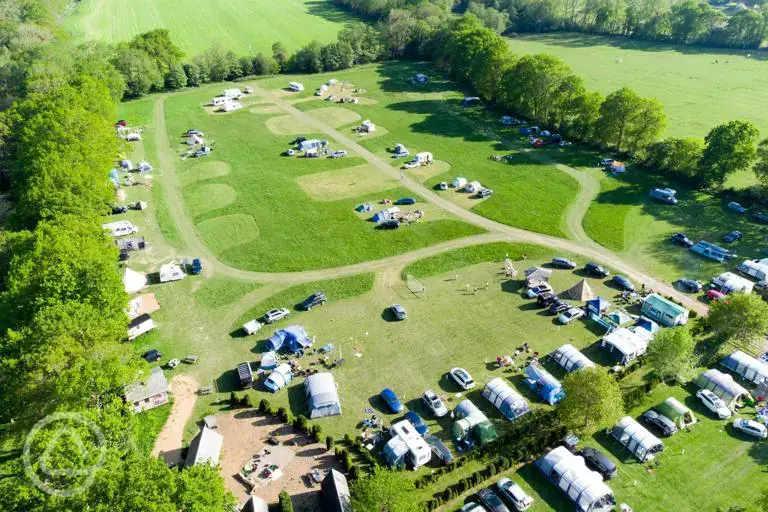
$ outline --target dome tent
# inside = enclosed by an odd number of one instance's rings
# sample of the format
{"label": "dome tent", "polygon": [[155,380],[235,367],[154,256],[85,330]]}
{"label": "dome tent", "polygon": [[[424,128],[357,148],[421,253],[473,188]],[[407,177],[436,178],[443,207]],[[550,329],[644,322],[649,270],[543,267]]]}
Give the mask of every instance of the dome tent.
{"label": "dome tent", "polygon": [[539,470],[573,502],[578,512],[600,512],[614,510],[615,502],[612,491],[604,482],[599,473],[591,470],[587,467],[583,458],[572,453],[565,446],[559,446],[540,458],[536,463]]}
{"label": "dome tent", "polygon": [[669,397],[663,402],[653,408],[655,411],[671,420],[681,429],[688,427],[696,423],[697,420],[692,410],[684,405],[673,397]]}
{"label": "dome tent", "polygon": [[513,388],[500,377],[497,377],[488,382],[482,392],[483,397],[490,401],[508,420],[514,420],[530,412],[529,406],[526,400]]}
{"label": "dome tent", "polygon": [[550,405],[554,405],[564,398],[565,395],[560,382],[543,368],[535,364],[529,364],[524,371],[527,378],[525,380],[526,384],[533,390],[546,402]]}
{"label": "dome tent", "polygon": [[718,370],[714,369],[709,369],[704,372],[697,378],[696,382],[699,387],[710,390],[725,402],[728,407],[732,410],[741,405],[746,400],[751,400],[752,398],[749,392],[743,387],[734,381],[733,377]]}
{"label": "dome tent", "polygon": [[551,358],[568,372],[575,371],[585,367],[590,368],[595,367],[594,363],[572,345],[570,344],[565,344],[553,352]]}

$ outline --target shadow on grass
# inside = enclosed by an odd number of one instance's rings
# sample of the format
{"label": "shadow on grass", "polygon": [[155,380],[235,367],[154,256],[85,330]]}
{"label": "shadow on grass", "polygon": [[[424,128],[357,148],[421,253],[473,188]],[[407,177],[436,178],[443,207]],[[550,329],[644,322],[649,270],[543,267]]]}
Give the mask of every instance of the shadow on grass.
{"label": "shadow on grass", "polygon": [[216,379],[216,388],[220,393],[224,393],[241,391],[240,383],[236,369],[232,369],[224,372]]}
{"label": "shadow on grass", "polygon": [[550,509],[559,512],[573,511],[573,505],[553,484],[548,481],[534,463],[530,463],[525,465],[518,470],[518,475],[531,487],[537,490],[538,494]]}
{"label": "shadow on grass", "polygon": [[289,406],[291,413],[294,417],[301,415],[305,415],[308,419],[310,412],[307,405],[307,399],[302,381],[298,383],[293,383],[287,388]]}

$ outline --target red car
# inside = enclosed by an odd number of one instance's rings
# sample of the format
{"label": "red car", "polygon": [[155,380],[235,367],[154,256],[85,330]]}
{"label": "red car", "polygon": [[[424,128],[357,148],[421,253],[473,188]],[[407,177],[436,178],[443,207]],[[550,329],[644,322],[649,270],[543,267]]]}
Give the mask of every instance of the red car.
{"label": "red car", "polygon": [[531,145],[534,147],[542,147],[546,145],[546,142],[542,139],[534,139],[531,141]]}
{"label": "red car", "polygon": [[726,295],[716,290],[708,290],[706,293],[706,297],[711,301],[718,301],[723,299],[726,298]]}

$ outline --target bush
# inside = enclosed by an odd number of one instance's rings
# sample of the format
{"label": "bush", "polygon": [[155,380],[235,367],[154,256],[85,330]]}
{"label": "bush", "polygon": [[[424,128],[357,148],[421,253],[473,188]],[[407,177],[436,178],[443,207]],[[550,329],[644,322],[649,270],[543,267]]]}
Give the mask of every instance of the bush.
{"label": "bush", "polygon": [[329,436],[326,437],[326,447],[327,451],[331,451],[334,447],[335,443],[335,441],[333,437],[329,435]]}
{"label": "bush", "polygon": [[235,392],[233,390],[230,394],[230,396],[229,401],[231,406],[237,406],[239,402],[238,398]]}
{"label": "bush", "polygon": [[253,408],[253,399],[251,395],[247,393],[246,393],[243,398],[242,405],[247,408]]}
{"label": "bush", "polygon": [[281,512],[293,512],[293,507],[291,499],[289,494],[284,490],[282,490],[279,495],[279,504]]}
{"label": "bush", "polygon": [[353,443],[351,436],[347,433],[345,433],[344,438],[344,440],[345,444],[350,445]]}
{"label": "bush", "polygon": [[354,465],[354,463],[350,455],[347,453],[344,458],[344,466],[345,470],[349,472]]}
{"label": "bush", "polygon": [[262,413],[266,413],[270,408],[271,407],[270,402],[266,399],[262,399],[259,404],[258,410]]}
{"label": "bush", "polygon": [[297,416],[294,422],[294,427],[301,431],[306,431],[308,423],[308,419],[304,416],[302,415],[298,415],[300,416]]}
{"label": "bush", "polygon": [[286,422],[288,418],[288,414],[286,408],[284,407],[279,407],[277,411],[277,416],[281,421]]}
{"label": "bush", "polygon": [[322,428],[319,424],[315,424],[311,426],[311,433],[315,438],[315,439],[319,441],[320,440],[320,436],[322,433]]}
{"label": "bush", "polygon": [[277,412],[274,408],[270,406],[266,411],[266,414],[272,416],[276,416]]}
{"label": "bush", "polygon": [[353,465],[349,470],[349,475],[348,475],[351,480],[357,480],[360,476],[360,470],[358,466],[357,465]]}

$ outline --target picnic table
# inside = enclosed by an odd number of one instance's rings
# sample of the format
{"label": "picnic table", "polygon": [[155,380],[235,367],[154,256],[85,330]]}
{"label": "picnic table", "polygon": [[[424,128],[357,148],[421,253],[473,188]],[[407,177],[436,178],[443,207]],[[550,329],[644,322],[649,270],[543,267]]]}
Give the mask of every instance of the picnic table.
{"label": "picnic table", "polygon": [[187,355],[183,360],[184,363],[189,364],[196,364],[199,359],[200,358],[196,355]]}
{"label": "picnic table", "polygon": [[211,386],[204,386],[198,389],[198,394],[203,395],[207,395],[212,393],[213,391],[213,387]]}

